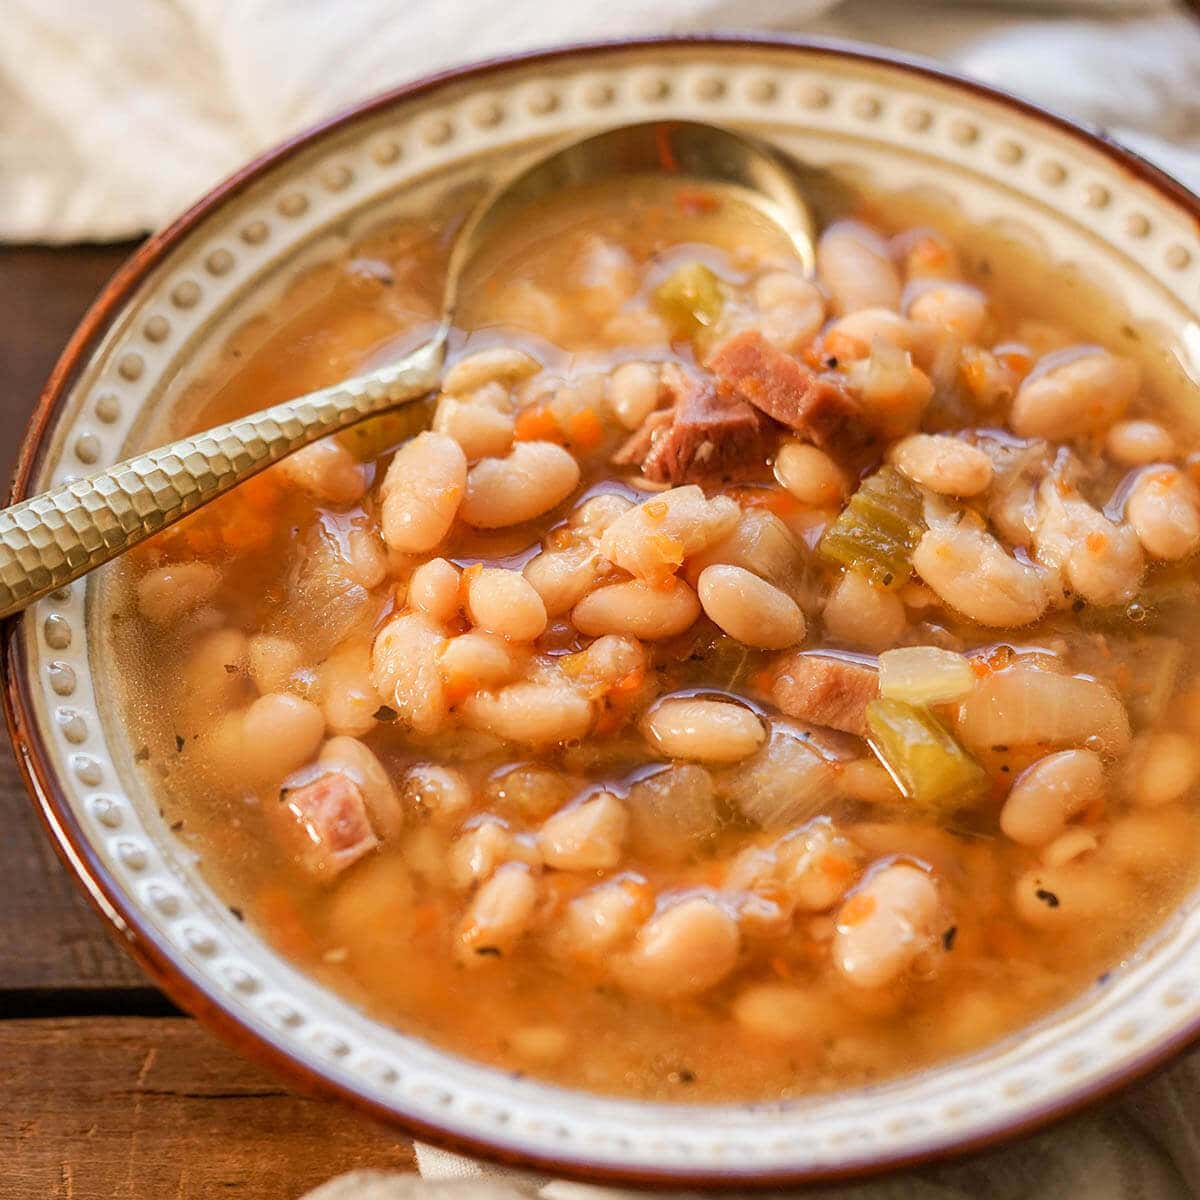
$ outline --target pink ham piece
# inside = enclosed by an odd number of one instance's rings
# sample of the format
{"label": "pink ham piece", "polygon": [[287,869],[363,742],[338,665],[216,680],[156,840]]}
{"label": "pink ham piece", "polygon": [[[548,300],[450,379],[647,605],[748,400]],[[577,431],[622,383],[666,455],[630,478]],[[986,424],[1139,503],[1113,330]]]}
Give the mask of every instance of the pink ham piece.
{"label": "pink ham piece", "polygon": [[333,771],[298,787],[284,790],[281,794],[282,805],[299,837],[293,840],[302,842],[297,854],[297,861],[307,872],[320,879],[330,880],[377,846],[378,838],[370,822],[362,793],[357,785],[341,772]]}
{"label": "pink ham piece", "polygon": [[783,713],[812,724],[831,728],[862,737],[867,733],[865,712],[868,703],[878,697],[878,675],[876,670],[864,664],[828,655],[801,651],[787,654],[777,663],[772,691],[774,702]]}
{"label": "pink ham piece", "polygon": [[654,411],[614,455],[613,462],[618,465],[639,465],[647,479],[674,484],[723,481],[743,477],[749,471],[761,470],[774,442],[773,424],[743,400],[719,392],[711,381],[691,377],[675,364],[666,364],[662,369],[662,387],[674,400],[671,408]]}
{"label": "pink ham piece", "polygon": [[718,379],[722,391],[737,397],[818,446],[842,455],[859,448],[871,440],[856,402],[839,382],[816,374],[802,363],[773,346],[755,329],[736,334],[718,346],[705,365]]}

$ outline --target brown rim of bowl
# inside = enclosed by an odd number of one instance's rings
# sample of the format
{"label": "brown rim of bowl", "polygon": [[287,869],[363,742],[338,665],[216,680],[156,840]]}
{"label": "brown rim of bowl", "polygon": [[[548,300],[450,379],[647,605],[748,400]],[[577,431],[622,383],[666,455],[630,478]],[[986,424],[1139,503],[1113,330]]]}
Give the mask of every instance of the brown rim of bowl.
{"label": "brown rim of bowl", "polygon": [[[782,1187],[848,1181],[976,1153],[1057,1122],[1164,1066],[1200,1038],[1200,1012],[1184,1029],[1099,1080],[962,1139],[932,1137],[906,1151],[853,1155],[837,1166],[758,1170],[754,1166],[712,1169],[626,1167],[579,1158],[567,1159],[461,1135],[430,1124],[399,1106],[377,1102],[351,1086],[336,1082],[223,1006],[214,990],[199,984],[174,961],[173,954],[99,860],[63,794],[34,720],[17,617],[8,620],[4,638],[4,712],[21,773],[60,855],[119,940],[165,993],[238,1051],[281,1074],[306,1093],[343,1100],[367,1115],[401,1127],[409,1134],[452,1151],[588,1182],[610,1182],[652,1188]],[[1104,135],[1004,91],[958,75],[922,59],[837,40],[719,33],[593,41],[495,58],[434,74],[384,93],[330,117],[262,155],[219,184],[168,227],[148,239],[115,274],[82,319],[52,371],[31,418],[16,464],[10,504],[25,498],[43,449],[44,437],[84,363],[126,301],[163,258],[208,215],[277,165],[331,132],[448,83],[477,80],[503,69],[604,52],[664,47],[758,48],[844,58],[902,70],[982,96],[1054,127],[1103,154],[1130,175],[1155,188],[1200,225],[1200,199],[1174,179]]]}

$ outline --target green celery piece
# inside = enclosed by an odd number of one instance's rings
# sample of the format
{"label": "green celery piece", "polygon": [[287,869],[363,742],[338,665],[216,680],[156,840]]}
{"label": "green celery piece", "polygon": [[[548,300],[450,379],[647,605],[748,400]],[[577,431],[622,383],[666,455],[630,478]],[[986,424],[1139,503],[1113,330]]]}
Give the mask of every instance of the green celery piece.
{"label": "green celery piece", "polygon": [[947,815],[967,806],[988,793],[989,783],[983,768],[959,744],[949,731],[928,709],[897,700],[880,699],[868,703],[866,714],[870,743],[876,754],[901,787],[907,799],[927,816]]}
{"label": "green celery piece", "polygon": [[724,297],[719,278],[701,262],[693,260],[676,267],[659,285],[654,292],[655,307],[679,337],[692,337],[699,329],[713,326],[721,314],[724,304]]}
{"label": "green celery piece", "polygon": [[885,587],[900,587],[912,574],[911,557],[924,531],[923,509],[920,495],[914,486],[891,466],[884,466],[864,480],[847,505],[821,539],[818,550],[825,558],[866,575],[873,583]]}

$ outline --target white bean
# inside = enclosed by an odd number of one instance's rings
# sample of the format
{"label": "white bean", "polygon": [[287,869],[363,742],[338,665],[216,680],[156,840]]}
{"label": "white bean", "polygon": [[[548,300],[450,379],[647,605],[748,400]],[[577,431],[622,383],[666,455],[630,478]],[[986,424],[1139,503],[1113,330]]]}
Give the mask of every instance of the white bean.
{"label": "white bean", "polygon": [[310,702],[286,693],[268,693],[253,702],[242,717],[242,735],[244,760],[247,773],[260,782],[279,780],[311,759],[320,745],[326,723],[320,709]]}
{"label": "white bean", "polygon": [[1116,423],[1109,431],[1105,445],[1110,458],[1126,466],[1143,466],[1172,459],[1176,453],[1175,440],[1168,430],[1156,422],[1148,420],[1129,420]]}
{"label": "white bean", "polygon": [[1135,397],[1139,386],[1139,371],[1133,361],[1100,350],[1090,351],[1063,364],[1032,375],[1022,383],[1012,404],[1009,423],[1014,432],[1023,437],[1039,437],[1060,440],[1106,430],[1125,410]]}
{"label": "white bean", "polygon": [[618,366],[611,376],[609,384],[609,399],[614,413],[625,429],[636,430],[658,405],[660,394],[660,380],[657,365],[643,362],[627,362]]}
{"label": "white bean", "polygon": [[638,579],[604,586],[590,593],[572,609],[571,620],[578,630],[587,635],[620,634],[644,640],[653,640],[673,637],[689,628],[700,615],[701,607],[694,591],[677,578],[669,587],[653,587]]}
{"label": "white bean", "polygon": [[805,619],[802,610],[786,593],[741,567],[730,565],[711,565],[701,572],[697,586],[698,597],[705,614],[727,634],[746,645],[768,649],[781,649],[798,644],[805,637]]}
{"label": "white bean", "polygon": [[886,245],[875,231],[857,222],[839,221],[828,227],[820,237],[817,247],[817,264],[820,278],[832,295],[835,311],[843,314],[870,307],[899,308],[901,296],[901,282]]}
{"label": "white bean", "polygon": [[209,599],[217,590],[221,577],[219,571],[208,563],[196,561],[176,563],[150,570],[139,579],[136,588],[138,609],[142,616],[156,624],[165,625],[177,620]]}
{"label": "white bean", "polygon": [[503,568],[485,568],[477,571],[473,569],[467,571],[467,613],[477,627],[516,642],[533,641],[546,629],[547,612],[539,594],[521,573]]}
{"label": "white bean", "polygon": [[516,743],[539,746],[571,741],[584,735],[591,722],[591,707],[587,699],[565,685],[533,681],[520,681],[494,692],[478,692],[466,699],[460,709],[463,719],[470,727]]}
{"label": "white bean", "polygon": [[538,844],[546,865],[561,870],[591,871],[608,869],[618,865],[629,827],[629,815],[622,801],[611,793],[603,792],[574,807],[556,813],[543,824],[538,836]]}
{"label": "white bean", "polygon": [[249,672],[260,694],[284,690],[291,678],[303,666],[303,656],[299,646],[291,639],[264,634],[258,634],[248,640]]}
{"label": "white bean", "polygon": [[400,720],[420,734],[436,733],[446,719],[448,704],[439,667],[439,652],[444,636],[440,627],[423,613],[406,613],[394,617],[378,632],[372,649],[371,678],[376,691],[394,707]]}
{"label": "white bean", "polygon": [[697,994],[715,986],[736,967],[740,946],[740,938],[736,920],[722,906],[708,897],[695,896],[683,900],[659,913],[641,929],[632,948],[619,967],[620,977],[628,988],[653,996],[666,998]]}
{"label": "white bean", "polygon": [[1063,832],[1068,822],[1102,797],[1104,792],[1104,769],[1100,757],[1089,749],[1063,751],[1040,759],[1021,774],[1013,786],[1001,811],[1000,824],[1002,830],[1009,838],[1023,845],[1040,846],[1050,842]]}
{"label": "white bean", "polygon": [[940,929],[941,904],[936,883],[929,873],[912,866],[899,864],[886,867],[872,875],[847,900],[838,913],[833,949],[834,963],[847,980],[859,987],[876,988],[889,984],[908,968],[916,957],[932,944]]}
{"label": "white bean", "polygon": [[462,923],[459,933],[460,957],[467,965],[480,965],[496,955],[507,953],[533,922],[538,896],[537,882],[527,866],[521,863],[509,863],[502,866],[480,887]]}
{"label": "white bean", "polygon": [[1133,799],[1141,807],[1154,808],[1177,801],[1192,790],[1200,776],[1200,750],[1192,739],[1177,732],[1158,732],[1138,735],[1128,768],[1131,774]]}
{"label": "white bean", "polygon": [[605,558],[636,577],[651,582],[662,582],[676,571],[686,557],[697,553],[732,530],[739,520],[740,509],[736,502],[725,496],[706,497],[697,485],[687,485],[666,491],[630,509],[611,523],[600,538],[600,550]]}
{"label": "white bean", "polygon": [[449,621],[458,613],[460,605],[459,593],[460,575],[458,568],[447,560],[439,557],[421,564],[413,571],[408,588],[408,601],[410,605],[423,611],[433,620],[443,624]]}
{"label": "white bean", "polygon": [[511,385],[536,374],[541,368],[536,359],[524,352],[510,347],[498,346],[474,353],[460,360],[447,370],[443,379],[443,392],[454,395],[461,395],[473,392],[491,382],[496,381]]}
{"label": "white bean", "polygon": [[564,449],[554,443],[531,441],[516,444],[510,454],[503,458],[485,458],[472,467],[467,477],[466,492],[461,511],[462,519],[477,528],[492,529],[523,523],[550,511],[568,497],[578,484],[580,476],[578,462]]}
{"label": "white bean", "polygon": [[1041,850],[1041,862],[1050,867],[1062,866],[1095,851],[1100,843],[1096,835],[1088,829],[1074,827],[1066,830]]}
{"label": "white bean", "polygon": [[591,544],[586,543],[561,550],[548,550],[537,555],[524,565],[523,574],[541,597],[548,616],[555,617],[567,612],[585,596],[605,568],[605,562]]}
{"label": "white bean", "polygon": [[993,478],[993,464],[988,455],[978,448],[958,438],[945,435],[914,434],[894,445],[889,452],[889,460],[909,479],[940,494],[967,497],[977,495],[987,490]]}
{"label": "white bean", "polygon": [[356,521],[346,535],[346,558],[353,580],[368,590],[383,582],[388,573],[388,554],[381,537],[378,527]]}
{"label": "white bean", "polygon": [[785,442],[778,451],[774,463],[775,477],[782,486],[801,503],[817,508],[832,508],[838,506],[846,496],[847,484],[843,471],[829,455],[812,445],[799,442]]}
{"label": "white bean", "polygon": [[895,594],[872,584],[866,577],[855,571],[847,571],[836,583],[828,596],[823,614],[823,622],[828,635],[855,647],[874,650],[885,648],[896,644],[907,625],[907,615],[903,603]]}
{"label": "white bean", "polygon": [[439,401],[432,425],[433,430],[451,438],[460,445],[466,458],[471,461],[491,456],[503,456],[512,446],[515,428],[515,419],[512,414],[501,411],[493,406],[471,398],[460,399],[445,394]]}
{"label": "white bean", "polygon": [[454,768],[426,763],[412,766],[404,777],[402,795],[405,803],[414,806],[437,822],[443,824],[454,822],[470,808],[472,798],[470,786],[462,772]]}
{"label": "white bean", "polygon": [[912,563],[924,581],[946,603],[971,620],[994,627],[1016,627],[1030,623],[1042,615],[1050,601],[1045,579],[1038,570],[1007,553],[999,541],[967,513],[961,520],[935,519],[923,536],[913,556]]}
{"label": "white bean", "polygon": [[320,500],[339,505],[353,504],[363,496],[368,485],[365,468],[336,437],[326,437],[298,450],[282,460],[279,469],[293,485],[302,489]]}
{"label": "white bean", "polygon": [[375,727],[375,714],[384,700],[373,684],[371,674],[371,646],[363,639],[353,639],[342,644],[320,666],[318,680],[321,706],[328,726],[334,733],[355,736],[363,735]]}
{"label": "white bean", "polygon": [[913,319],[933,324],[948,330],[964,342],[977,342],[981,337],[988,315],[986,298],[978,289],[959,283],[944,283],[923,290],[909,306],[908,313]]}
{"label": "white bean", "polygon": [[440,665],[445,686],[456,694],[465,694],[478,688],[494,689],[510,682],[519,674],[521,663],[512,646],[502,637],[477,630],[473,630],[459,636],[447,639],[440,652]]}
{"label": "white bean", "polygon": [[1200,491],[1190,478],[1174,467],[1163,467],[1144,472],[1135,483],[1127,499],[1126,514],[1141,543],[1148,553],[1159,559],[1176,560],[1193,553],[1200,544]]}
{"label": "white bean", "polygon": [[234,706],[244,694],[246,687],[246,669],[248,661],[248,640],[240,630],[225,628],[212,631],[199,638],[188,654],[182,673],[183,694],[188,709],[197,723],[205,723],[220,712]]}
{"label": "white bean", "polygon": [[788,271],[772,271],[761,276],[755,284],[754,299],[760,313],[758,324],[767,340],[789,353],[808,344],[819,331],[825,319],[825,299],[815,282]]}
{"label": "white bean", "polygon": [[643,730],[648,741],[665,757],[717,763],[737,762],[754,753],[765,742],[766,734],[761,718],[740,704],[718,700],[679,698],[663,700],[652,709],[643,720]]}
{"label": "white bean", "polygon": [[629,880],[617,879],[600,885],[571,900],[565,910],[560,937],[562,946],[573,957],[596,961],[632,938],[648,914],[649,898],[646,889]]}
{"label": "white bean", "polygon": [[448,867],[451,880],[457,887],[464,889],[489,878],[501,864],[509,859],[512,842],[512,835],[508,828],[498,820],[486,820],[464,832],[451,846],[448,855]]}
{"label": "white bean", "polygon": [[768,983],[750,986],[740,993],[732,1005],[732,1014],[737,1023],[758,1036],[778,1041],[821,1043],[846,1020],[835,998],[814,988],[783,984]]}
{"label": "white bean", "polygon": [[424,432],[397,450],[381,485],[381,521],[384,540],[391,549],[404,553],[423,553],[433,549],[447,534],[459,510],[467,484],[467,462],[462,450],[454,440],[442,434]]}

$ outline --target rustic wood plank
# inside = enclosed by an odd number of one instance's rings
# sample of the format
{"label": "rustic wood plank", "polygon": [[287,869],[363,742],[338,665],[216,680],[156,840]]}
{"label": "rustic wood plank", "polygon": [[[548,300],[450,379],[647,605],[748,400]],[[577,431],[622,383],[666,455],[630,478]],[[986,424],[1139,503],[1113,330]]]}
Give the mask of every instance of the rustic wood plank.
{"label": "rustic wood plank", "polygon": [[[7,744],[0,754],[0,870],[5,902],[0,907],[0,1013],[4,991],[34,989],[107,989],[144,986],[140,971],[112,940],[59,863],[22,784]],[[26,423],[50,369],[75,324],[103,284],[134,248],[128,245],[70,248],[0,247],[0,292],[5,317],[0,322],[0,476],[8,478]]]}
{"label": "rustic wood plank", "polygon": [[86,1020],[0,1021],[0,1059],[4,1098],[0,1099],[0,1147],[5,1148],[5,1164],[0,1171],[0,1200],[167,1200],[172,1197],[238,1196],[238,1200],[291,1200],[335,1175],[356,1168],[413,1170],[414,1160],[410,1141],[335,1104],[293,1096],[261,1069],[246,1063],[187,1019],[94,1018]]}

